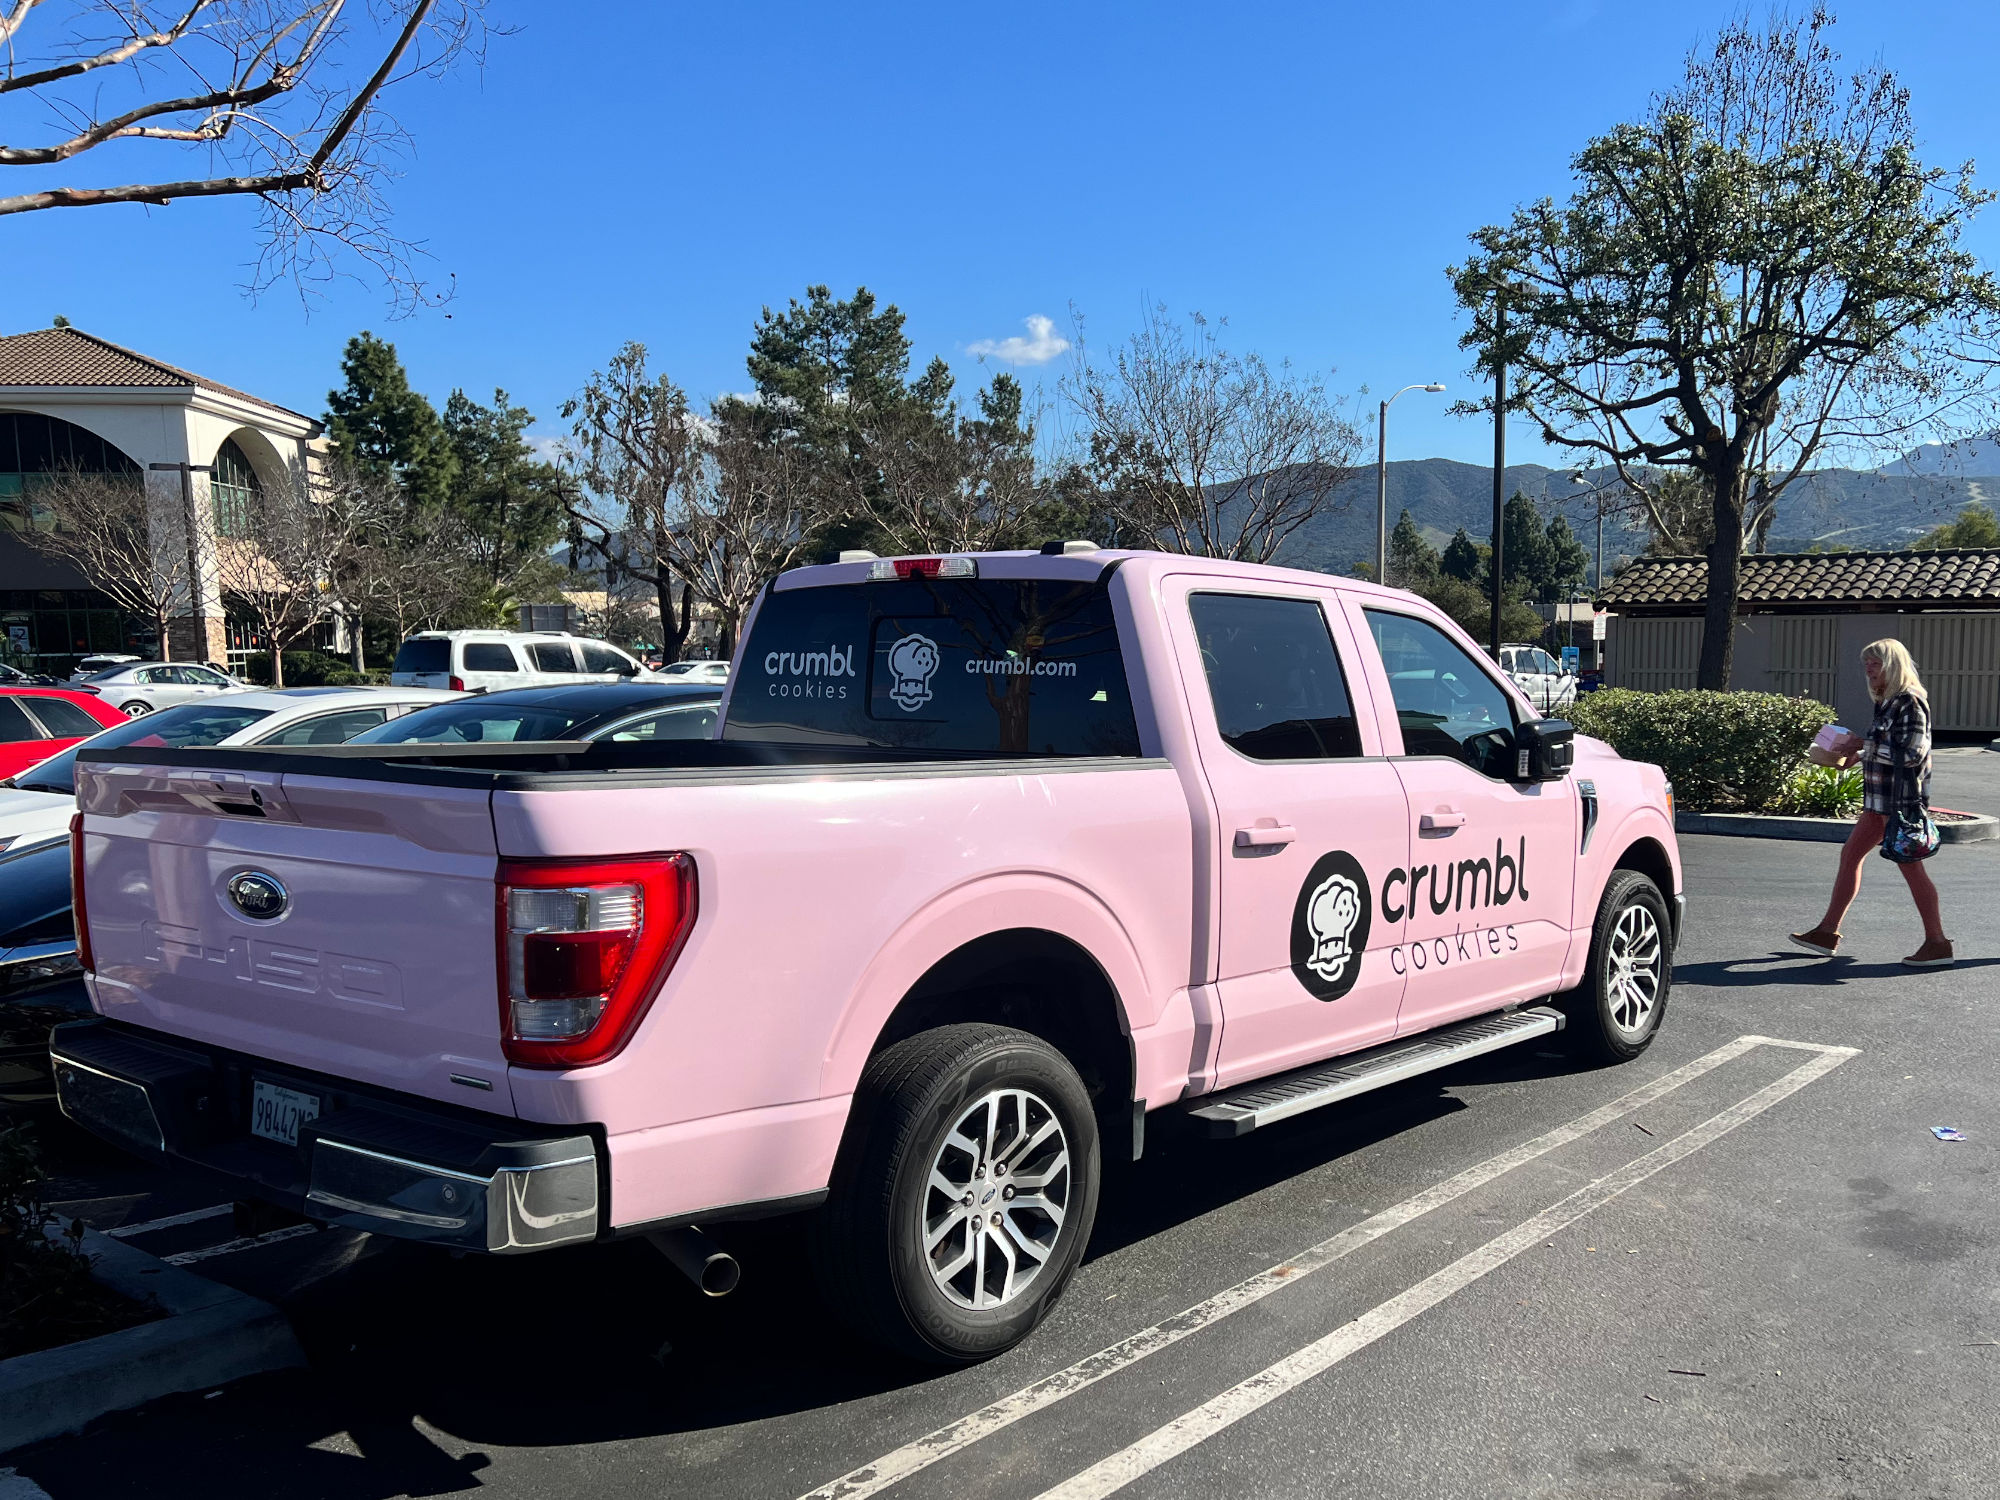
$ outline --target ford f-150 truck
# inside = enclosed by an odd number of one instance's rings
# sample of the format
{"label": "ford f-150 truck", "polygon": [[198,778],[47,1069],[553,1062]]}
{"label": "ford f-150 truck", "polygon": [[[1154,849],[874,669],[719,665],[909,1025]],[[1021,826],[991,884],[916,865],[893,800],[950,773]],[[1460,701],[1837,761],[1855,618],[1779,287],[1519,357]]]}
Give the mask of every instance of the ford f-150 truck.
{"label": "ford f-150 truck", "polygon": [[748,621],[715,740],[82,752],[73,848],[81,952],[98,1016],[57,1030],[52,1053],[64,1111],[108,1140],[218,1173],[236,1193],[322,1222],[481,1252],[520,1252],[646,1233],[671,1254],[691,1225],[812,1209],[815,1256],[838,1310],[893,1346],[941,1362],[983,1358],[1025,1337],[1066,1285],[1090,1234],[1105,1158],[1140,1152],[1148,1114],[1172,1108],[1230,1136],[1561,1027],[1601,1059],[1630,1059],[1653,1039],[1668,1001],[1681,884],[1664,775],[1544,718],[1449,619],[1411,595],[1325,575],[1072,543],[1040,552],[840,561],[779,576]]}

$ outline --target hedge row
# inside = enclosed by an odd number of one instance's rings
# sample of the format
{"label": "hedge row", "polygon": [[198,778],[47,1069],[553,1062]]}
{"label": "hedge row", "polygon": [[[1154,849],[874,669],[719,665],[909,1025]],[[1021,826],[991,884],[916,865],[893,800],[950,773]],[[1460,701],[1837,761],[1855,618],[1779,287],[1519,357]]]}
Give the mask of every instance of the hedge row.
{"label": "hedge row", "polygon": [[[386,683],[389,677],[386,669],[371,670],[364,673],[355,673],[350,662],[340,657],[307,648],[294,648],[283,652],[286,687],[337,686],[357,686]],[[241,674],[248,680],[266,685],[272,682],[271,658],[269,652],[257,652],[246,657]]]}
{"label": "hedge row", "polygon": [[1679,691],[1648,693],[1625,689],[1607,689],[1580,696],[1566,715],[1581,733],[1608,741],[1623,757],[1662,765],[1675,788],[1677,805],[1691,811],[1730,810],[1763,811],[1784,805],[1815,734],[1835,718],[1832,708],[1816,702],[1756,692]]}

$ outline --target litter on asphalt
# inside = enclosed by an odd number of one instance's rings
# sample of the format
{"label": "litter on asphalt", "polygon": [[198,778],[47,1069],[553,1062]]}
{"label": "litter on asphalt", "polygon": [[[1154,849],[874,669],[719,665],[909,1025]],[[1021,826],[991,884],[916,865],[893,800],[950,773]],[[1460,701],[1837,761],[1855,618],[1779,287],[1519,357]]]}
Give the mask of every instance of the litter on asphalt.
{"label": "litter on asphalt", "polygon": [[1931,1126],[1931,1132],[1939,1141],[1962,1141],[1968,1139],[1963,1133],[1954,1127],[1944,1126]]}

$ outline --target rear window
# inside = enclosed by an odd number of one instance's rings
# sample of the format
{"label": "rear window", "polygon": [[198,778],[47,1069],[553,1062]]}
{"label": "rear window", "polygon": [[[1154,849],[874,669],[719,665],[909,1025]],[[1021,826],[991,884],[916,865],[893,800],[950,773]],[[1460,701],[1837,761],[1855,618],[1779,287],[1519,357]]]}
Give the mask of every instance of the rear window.
{"label": "rear window", "polygon": [[511,647],[502,643],[488,642],[466,643],[463,649],[462,656],[464,671],[513,673],[519,669]]}
{"label": "rear window", "polygon": [[432,638],[405,640],[399,648],[391,671],[398,673],[425,673],[450,674],[450,641],[446,639]]}
{"label": "rear window", "polygon": [[911,580],[774,591],[765,597],[735,676],[724,738],[1014,754],[1127,756],[1139,754],[1137,731],[1108,591],[1103,584],[1047,580]]}

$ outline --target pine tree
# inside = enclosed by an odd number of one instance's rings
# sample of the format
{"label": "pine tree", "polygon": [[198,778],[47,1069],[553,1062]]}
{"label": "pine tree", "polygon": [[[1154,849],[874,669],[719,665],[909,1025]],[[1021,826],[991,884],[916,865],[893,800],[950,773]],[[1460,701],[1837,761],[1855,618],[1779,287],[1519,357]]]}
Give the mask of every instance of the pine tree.
{"label": "pine tree", "polygon": [[1548,536],[1533,501],[1518,491],[1506,503],[1503,514],[1504,558],[1504,579],[1508,592],[1516,597],[1536,596],[1543,592],[1548,575]]}
{"label": "pine tree", "polygon": [[1469,583],[1478,583],[1484,575],[1486,564],[1486,551],[1473,542],[1464,528],[1460,526],[1442,554],[1440,566],[1444,575]]}
{"label": "pine tree", "polygon": [[547,554],[563,532],[564,513],[551,466],[537,460],[524,435],[535,419],[527,409],[513,404],[505,391],[496,389],[492,406],[482,406],[457,389],[448,400],[441,426],[453,465],[447,502],[466,524],[497,610],[511,603],[515,591],[552,583],[555,569]]}
{"label": "pine tree", "polygon": [[428,511],[444,502],[451,477],[452,458],[439,417],[427,398],[412,389],[394,346],[365,331],[349,340],[342,358],[343,387],[328,393],[328,424],[334,454],[356,472],[374,478],[393,477],[400,484],[412,512]]}
{"label": "pine tree", "polygon": [[1434,580],[1439,574],[1440,560],[1436,551],[1426,542],[1408,510],[1403,509],[1389,539],[1389,559],[1390,581],[1393,585],[1421,592],[1422,586]]}
{"label": "pine tree", "polygon": [[1545,534],[1543,573],[1539,584],[1543,599],[1554,601],[1567,600],[1573,592],[1581,587],[1588,573],[1589,554],[1574,534],[1566,517],[1559,514],[1550,519]]}

